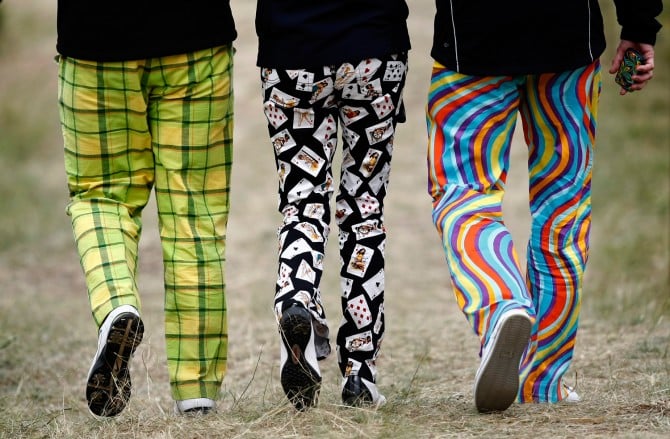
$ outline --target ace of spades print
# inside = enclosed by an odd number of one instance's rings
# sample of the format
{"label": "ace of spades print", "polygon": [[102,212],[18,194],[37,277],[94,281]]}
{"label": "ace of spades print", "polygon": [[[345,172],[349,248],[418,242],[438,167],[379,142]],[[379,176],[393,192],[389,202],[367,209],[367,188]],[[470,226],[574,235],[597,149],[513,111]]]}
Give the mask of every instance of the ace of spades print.
{"label": "ace of spades print", "polygon": [[380,294],[384,291],[385,283],[384,269],[382,269],[378,272],[367,281],[363,284],[363,288],[366,292],[369,298],[373,300]]}

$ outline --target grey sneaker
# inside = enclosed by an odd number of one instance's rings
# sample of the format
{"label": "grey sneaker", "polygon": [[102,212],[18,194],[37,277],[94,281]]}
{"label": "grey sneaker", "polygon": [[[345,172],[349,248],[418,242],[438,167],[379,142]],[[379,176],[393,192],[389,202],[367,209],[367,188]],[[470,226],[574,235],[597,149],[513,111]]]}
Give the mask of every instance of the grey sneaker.
{"label": "grey sneaker", "polygon": [[279,329],[281,341],[280,379],[284,392],[296,409],[301,411],[317,404],[321,382],[321,377],[314,342],[314,334],[311,315],[307,309],[299,306],[293,306],[284,311],[279,323]]}
{"label": "grey sneaker", "polygon": [[90,413],[98,417],[112,417],[120,413],[125,407],[131,395],[131,381],[129,372],[128,363],[143,336],[143,323],[136,308],[129,305],[123,305],[114,309],[109,313],[99,331],[98,348],[87,376],[86,396]]}
{"label": "grey sneaker", "polygon": [[519,369],[521,357],[529,342],[531,334],[531,321],[526,312],[519,309],[513,309],[500,316],[487,345],[483,348],[482,359],[476,375],[474,391],[476,408],[481,412],[504,411],[515,401],[519,386]]}

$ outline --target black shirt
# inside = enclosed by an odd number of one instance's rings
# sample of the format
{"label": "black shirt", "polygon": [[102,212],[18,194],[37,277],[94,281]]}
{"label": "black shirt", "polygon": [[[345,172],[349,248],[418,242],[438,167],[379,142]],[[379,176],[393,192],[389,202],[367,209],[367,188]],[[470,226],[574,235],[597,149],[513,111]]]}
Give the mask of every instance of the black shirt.
{"label": "black shirt", "polygon": [[[591,63],[601,55],[605,48],[605,40],[602,17],[597,0],[573,0],[551,1],[527,0],[504,1],[488,0],[436,0],[437,10],[434,26],[434,39],[431,54],[434,59],[450,69],[469,75],[508,75],[558,72],[578,68]],[[662,9],[662,0],[616,0],[618,21],[622,26],[622,38],[637,42],[653,44],[660,25],[655,19]]]}
{"label": "black shirt", "polygon": [[372,57],[381,57],[390,54],[404,52],[410,49],[410,42],[406,22],[409,10],[404,0],[258,0],[256,15],[256,30],[259,40],[259,48],[257,62],[259,66],[270,68],[296,69],[338,64],[346,61],[353,62]]}
{"label": "black shirt", "polygon": [[117,0],[113,2],[107,2],[96,0],[58,0],[57,19],[57,30],[58,34],[57,49],[61,55],[81,59],[96,61],[121,61],[180,54],[231,43],[237,37],[234,21],[228,0],[190,0],[186,2],[147,0]]}

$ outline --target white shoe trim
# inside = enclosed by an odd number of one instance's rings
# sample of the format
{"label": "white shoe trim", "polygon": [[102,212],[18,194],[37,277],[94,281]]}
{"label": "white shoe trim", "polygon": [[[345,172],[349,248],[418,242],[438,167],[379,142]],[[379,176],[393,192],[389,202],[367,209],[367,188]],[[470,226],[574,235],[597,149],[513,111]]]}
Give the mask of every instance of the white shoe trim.
{"label": "white shoe trim", "polygon": [[312,326],[309,340],[306,349],[303,354],[306,360],[311,367],[316,371],[317,375],[321,376],[319,365],[316,353],[315,340],[315,333]]}
{"label": "white shoe trim", "polygon": [[109,332],[113,323],[117,316],[124,313],[132,313],[139,317],[139,312],[133,305],[122,305],[115,308],[108,314],[99,330],[97,351],[93,359],[87,375],[87,381],[90,379],[92,371],[100,355],[106,344]]}
{"label": "white shoe trim", "polygon": [[189,410],[193,409],[200,408],[214,409],[216,404],[214,400],[207,398],[194,398],[192,399],[188,399],[177,401],[175,403],[175,414],[183,414]]}
{"label": "white shoe trim", "polygon": [[574,388],[567,385],[563,384],[563,397],[561,401],[563,402],[570,403],[576,403],[581,402],[581,398],[578,393],[574,390]]}

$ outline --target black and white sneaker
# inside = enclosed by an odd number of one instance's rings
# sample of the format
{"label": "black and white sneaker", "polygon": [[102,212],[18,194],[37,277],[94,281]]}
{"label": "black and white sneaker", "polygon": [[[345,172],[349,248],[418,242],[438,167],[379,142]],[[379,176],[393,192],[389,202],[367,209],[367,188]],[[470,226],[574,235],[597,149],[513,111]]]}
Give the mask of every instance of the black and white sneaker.
{"label": "black and white sneaker", "polygon": [[531,334],[531,321],[526,312],[519,309],[513,309],[501,315],[482,354],[482,359],[476,375],[474,391],[476,409],[482,413],[506,410],[513,403],[517,396],[519,385],[519,368],[522,355],[529,343]]}
{"label": "black and white sneaker", "polygon": [[130,397],[131,391],[131,382],[128,365],[130,358],[143,337],[143,324],[136,308],[129,305],[123,305],[116,308],[109,313],[99,331],[98,348],[87,377],[86,394],[89,411],[96,417],[112,417],[120,413],[125,407]]}
{"label": "black and white sneaker", "polygon": [[343,379],[342,390],[342,399],[344,404],[353,407],[371,406],[378,408],[382,406],[386,403],[386,399],[384,395],[380,393],[375,383],[354,375],[351,375]]}
{"label": "black and white sneaker", "polygon": [[299,306],[292,306],[283,312],[279,325],[279,329],[281,340],[280,379],[284,392],[296,409],[302,411],[317,404],[321,382],[321,377],[314,342],[314,332],[312,326],[312,317],[308,310]]}

